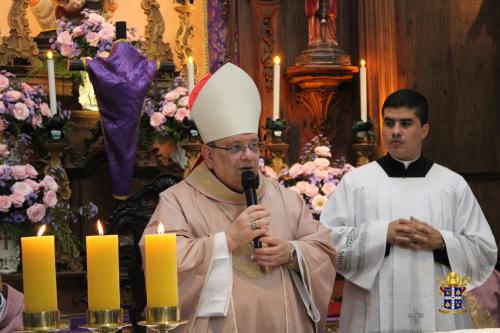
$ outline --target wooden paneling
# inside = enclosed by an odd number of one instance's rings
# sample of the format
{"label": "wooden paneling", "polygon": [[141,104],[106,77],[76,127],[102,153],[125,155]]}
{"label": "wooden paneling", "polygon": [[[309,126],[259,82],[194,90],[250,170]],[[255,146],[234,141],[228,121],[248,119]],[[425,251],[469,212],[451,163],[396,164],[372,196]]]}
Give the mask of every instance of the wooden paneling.
{"label": "wooden paneling", "polygon": [[[386,63],[395,70],[397,88],[407,87],[416,89],[427,97],[430,107],[430,134],[424,146],[424,154],[437,162],[463,174],[471,186],[495,234],[498,243],[500,239],[500,230],[497,226],[500,220],[500,142],[500,102],[497,95],[500,90],[500,26],[497,21],[500,14],[500,2],[495,0],[446,0],[441,1],[425,0],[415,1],[411,0],[381,1],[359,0],[361,17],[366,20],[360,22],[361,50],[367,46],[368,55],[382,64],[388,53],[394,52],[394,57]],[[372,77],[370,89],[372,108],[376,113],[386,94],[381,92],[381,83]],[[370,31],[379,31],[381,23],[386,25],[381,33],[387,34],[394,29],[395,36],[386,49],[387,40],[378,40]],[[393,3],[393,14],[380,16],[376,13],[387,13],[387,6]],[[382,68],[377,68],[377,78]],[[366,15],[368,9],[373,15]]]}

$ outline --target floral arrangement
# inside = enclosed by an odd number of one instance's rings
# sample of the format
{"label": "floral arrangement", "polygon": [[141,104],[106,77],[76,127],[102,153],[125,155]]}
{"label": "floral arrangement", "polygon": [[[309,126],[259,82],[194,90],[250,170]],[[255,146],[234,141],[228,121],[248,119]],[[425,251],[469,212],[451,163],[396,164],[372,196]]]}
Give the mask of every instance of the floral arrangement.
{"label": "floral arrangement", "polygon": [[[24,82],[15,83],[15,75],[3,70],[0,73],[0,135],[5,146],[0,150],[4,150],[2,155],[8,152],[5,150],[7,142],[11,144],[10,148],[15,153],[23,150],[23,146],[27,147],[32,143],[37,147],[50,135],[49,130],[54,119],[48,104],[48,98],[44,91],[43,86],[32,86]],[[62,122],[61,127],[70,124],[66,122],[70,117],[70,112],[59,110],[57,116],[60,122]],[[19,159],[15,160],[11,160],[10,163],[20,163]],[[13,154],[11,158],[23,156],[19,154]],[[25,153],[29,154],[31,150],[24,150]]]}
{"label": "floral arrangement", "polygon": [[[85,9],[82,13],[84,18],[79,25],[75,25],[72,21],[65,19],[58,20],[56,32],[57,36],[56,39],[51,39],[50,42],[52,48],[65,58],[86,57],[107,56],[115,39],[115,26],[111,23],[107,22],[104,17],[94,12]],[[127,29],[127,40],[133,44],[140,46],[142,38],[134,27]]]}
{"label": "floral arrangement", "polygon": [[148,147],[157,142],[164,142],[168,140],[172,140],[178,142],[190,136],[197,136],[198,133],[192,120],[188,106],[189,95],[188,90],[185,86],[185,82],[181,76],[174,79],[172,88],[168,90],[160,90],[152,89],[151,95],[146,98],[144,103],[139,136],[139,147]]}
{"label": "floral arrangement", "polygon": [[57,196],[58,183],[54,177],[47,175],[40,179],[38,173],[32,165],[26,164],[9,166],[5,164],[0,164],[0,233],[18,243],[21,235],[35,235],[38,228],[43,224],[48,226],[48,232],[54,235],[57,241],[56,245],[61,257],[59,261],[65,261],[71,269],[77,270],[81,267],[80,258],[81,243],[76,238],[67,222],[75,222],[79,216],[92,221],[97,215],[97,207],[92,203],[74,210],[67,204],[59,202]]}
{"label": "floral arrangement", "polygon": [[264,165],[261,160],[261,171],[267,176],[277,180],[286,187],[302,195],[307,204],[315,217],[319,217],[328,199],[332,194],[343,176],[355,167],[345,162],[343,158],[331,162],[332,155],[330,149],[330,142],[321,134],[315,137],[303,147],[298,163],[293,164],[290,168],[283,169],[278,176],[273,169]]}

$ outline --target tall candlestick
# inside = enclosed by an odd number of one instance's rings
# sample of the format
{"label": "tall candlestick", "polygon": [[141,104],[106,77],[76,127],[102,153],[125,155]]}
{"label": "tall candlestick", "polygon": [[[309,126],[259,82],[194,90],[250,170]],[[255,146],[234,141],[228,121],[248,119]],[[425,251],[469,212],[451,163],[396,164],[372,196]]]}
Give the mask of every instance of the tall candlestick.
{"label": "tall candlestick", "polygon": [[49,93],[50,107],[52,116],[56,114],[57,112],[56,90],[55,81],[55,76],[54,63],[52,51],[48,51],[47,54],[47,59],[48,77]]}
{"label": "tall candlestick", "polygon": [[273,86],[273,120],[279,119],[280,115],[279,105],[280,103],[279,99],[280,97],[280,58],[281,57],[277,56],[274,59],[274,65]]}
{"label": "tall candlestick", "polygon": [[98,220],[99,236],[86,236],[87,262],[88,298],[88,306],[89,310],[114,310],[120,308],[119,266],[118,247],[118,235],[108,235],[104,236],[101,224]]}
{"label": "tall candlestick", "polygon": [[25,312],[55,311],[58,309],[57,300],[56,273],[55,259],[54,236],[42,236],[46,226],[44,224],[36,237],[21,237],[23,273],[24,296]]}
{"label": "tall candlestick", "polygon": [[178,305],[178,292],[176,254],[176,234],[163,234],[163,226],[160,222],[158,229],[158,234],[145,235],[145,265],[146,281],[147,307],[151,308],[160,307],[172,307]]}
{"label": "tall candlestick", "polygon": [[194,57],[190,56],[188,58],[187,68],[188,86],[188,92],[190,93],[194,87],[194,67],[193,58]]}
{"label": "tall candlestick", "polygon": [[365,122],[367,121],[367,88],[366,67],[366,62],[363,58],[360,62],[360,102],[361,116],[361,120]]}

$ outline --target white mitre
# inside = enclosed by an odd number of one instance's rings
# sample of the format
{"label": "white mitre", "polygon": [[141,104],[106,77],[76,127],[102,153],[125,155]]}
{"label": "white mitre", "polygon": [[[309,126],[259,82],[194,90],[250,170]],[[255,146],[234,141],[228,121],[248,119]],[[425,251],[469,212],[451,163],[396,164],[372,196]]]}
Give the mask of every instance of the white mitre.
{"label": "white mitre", "polygon": [[227,63],[218,69],[215,73],[208,77],[199,81],[197,85],[194,87],[190,97],[190,105],[191,115],[195,123],[204,143],[207,143],[234,135],[249,133],[258,133],[259,119],[261,111],[261,102],[259,93],[253,80],[247,73],[237,66],[231,63]]}

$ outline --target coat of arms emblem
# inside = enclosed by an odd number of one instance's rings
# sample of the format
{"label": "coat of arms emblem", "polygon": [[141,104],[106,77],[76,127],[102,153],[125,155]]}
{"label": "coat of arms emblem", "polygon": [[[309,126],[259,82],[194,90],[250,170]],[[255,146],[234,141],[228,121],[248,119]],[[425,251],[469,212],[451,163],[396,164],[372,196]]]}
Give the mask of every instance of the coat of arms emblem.
{"label": "coat of arms emblem", "polygon": [[464,276],[461,278],[459,274],[455,272],[450,272],[447,276],[445,281],[438,277],[438,281],[440,284],[440,295],[443,296],[443,302],[441,308],[438,310],[442,313],[448,313],[452,314],[457,313],[462,313],[467,312],[463,305],[463,297],[466,292],[466,284],[472,279],[468,276]]}

